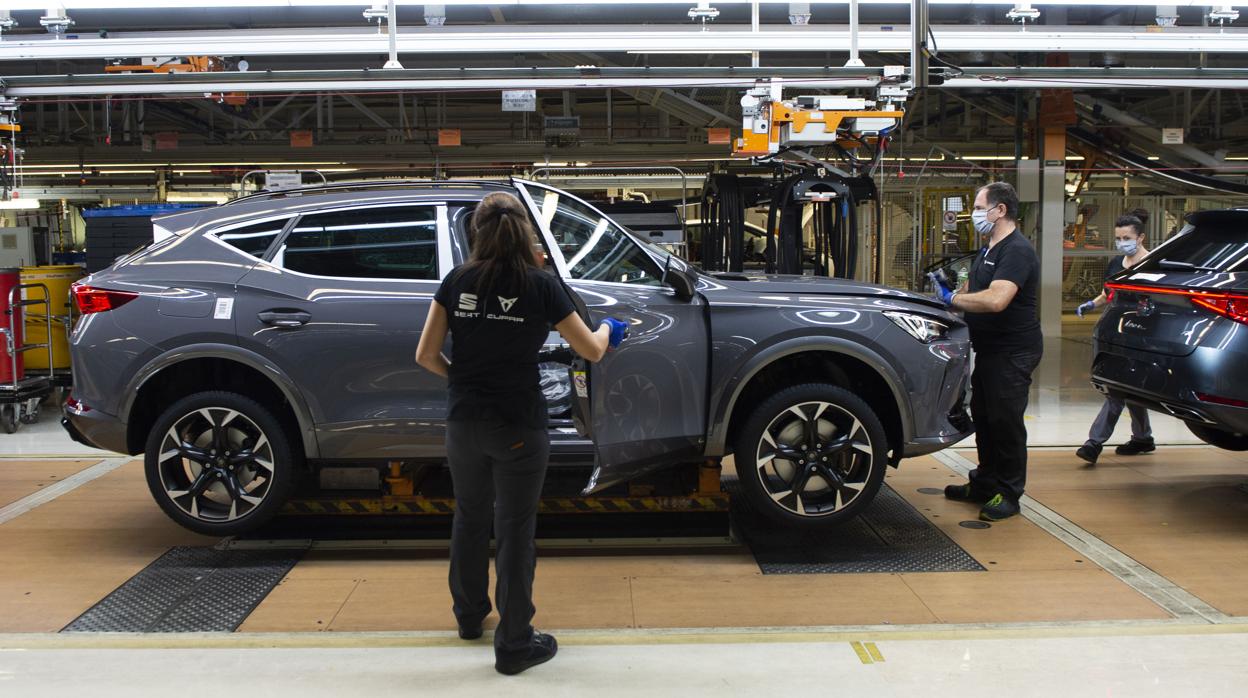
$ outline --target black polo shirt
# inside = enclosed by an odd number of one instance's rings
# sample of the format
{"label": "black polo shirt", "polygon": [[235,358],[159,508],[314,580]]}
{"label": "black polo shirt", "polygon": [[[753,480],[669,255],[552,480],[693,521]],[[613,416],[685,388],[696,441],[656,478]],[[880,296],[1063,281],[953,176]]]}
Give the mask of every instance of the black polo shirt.
{"label": "black polo shirt", "polygon": [[555,277],[535,268],[529,269],[524,287],[486,290],[477,288],[475,268],[458,267],[447,276],[436,293],[435,300],[445,308],[452,342],[449,375],[449,407],[447,419],[451,421],[499,421],[530,428],[544,428],[547,423],[546,401],[540,387],[538,356],[553,326],[575,311],[571,299]]}
{"label": "black polo shirt", "polygon": [[1032,245],[1022,234],[1015,230],[996,244],[978,255],[970,270],[969,291],[973,293],[985,290],[996,280],[1011,281],[1018,287],[1018,291],[1008,306],[999,313],[964,313],[976,352],[1004,352],[1042,349],[1043,343],[1038,314],[1038,292],[1040,269],[1038,257]]}

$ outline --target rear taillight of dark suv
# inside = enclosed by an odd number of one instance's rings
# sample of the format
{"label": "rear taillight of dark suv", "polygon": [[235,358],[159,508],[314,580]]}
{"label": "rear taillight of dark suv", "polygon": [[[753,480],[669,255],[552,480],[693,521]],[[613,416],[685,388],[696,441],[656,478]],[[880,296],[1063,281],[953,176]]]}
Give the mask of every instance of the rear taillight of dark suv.
{"label": "rear taillight of dark suv", "polygon": [[78,311],[82,314],[88,314],[113,310],[137,298],[139,294],[135,292],[99,288],[81,284],[74,284],[71,288],[72,295]]}
{"label": "rear taillight of dark suv", "polygon": [[1194,305],[1243,324],[1248,324],[1248,295],[1236,293],[1210,292],[1203,290],[1141,285],[1110,282],[1105,285],[1110,293],[1109,297],[1112,301],[1115,292],[1120,291],[1151,294],[1183,296]]}

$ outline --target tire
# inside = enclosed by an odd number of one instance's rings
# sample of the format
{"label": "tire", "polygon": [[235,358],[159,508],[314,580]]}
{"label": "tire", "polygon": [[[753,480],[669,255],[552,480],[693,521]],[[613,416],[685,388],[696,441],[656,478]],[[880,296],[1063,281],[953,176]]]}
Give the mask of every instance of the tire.
{"label": "tire", "polygon": [[[193,532],[215,536],[236,535],[256,528],[275,516],[291,493],[294,471],[298,464],[279,420],[266,408],[250,398],[232,392],[214,391],[193,394],[172,404],[156,420],[145,444],[145,470],[148,487],[159,506],[177,523]],[[218,438],[225,440],[225,449],[220,449]]]}
{"label": "tire", "polygon": [[1248,451],[1248,434],[1238,434],[1202,425],[1193,424],[1189,422],[1187,426],[1191,432],[1207,444],[1226,450],[1235,451]]}
{"label": "tire", "polygon": [[14,402],[0,406],[0,424],[6,434],[12,434],[17,431],[19,424],[17,414],[17,406]]}
{"label": "tire", "polygon": [[[736,442],[735,458],[741,491],[752,508],[778,524],[809,530],[831,528],[855,518],[872,502],[884,479],[888,448],[884,428],[872,409],[860,398],[845,389],[830,384],[812,383],[787,388],[762,402],[748,418]],[[806,442],[812,420],[818,437],[811,443]],[[793,458],[775,457],[780,453],[783,446]],[[798,467],[812,467],[802,480]],[[799,484],[801,492],[794,492],[793,484]],[[797,417],[797,409],[805,415],[804,420]],[[816,460],[800,457],[814,454]]]}

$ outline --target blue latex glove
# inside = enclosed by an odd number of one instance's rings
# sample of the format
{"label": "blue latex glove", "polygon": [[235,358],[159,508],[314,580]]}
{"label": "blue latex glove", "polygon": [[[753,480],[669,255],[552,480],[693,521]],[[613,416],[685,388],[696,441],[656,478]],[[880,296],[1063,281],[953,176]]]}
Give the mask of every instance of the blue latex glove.
{"label": "blue latex glove", "polygon": [[930,272],[927,275],[934,288],[940,287],[950,291],[955,291],[957,287],[942,270],[938,271]]}
{"label": "blue latex glove", "polygon": [[624,340],[628,335],[628,323],[615,318],[607,317],[600,324],[610,326],[609,345],[610,348],[617,348]]}
{"label": "blue latex glove", "polygon": [[1090,300],[1080,305],[1076,310],[1076,315],[1081,318],[1088,312],[1095,310],[1095,301]]}
{"label": "blue latex glove", "polygon": [[937,295],[938,299],[947,306],[951,306],[954,291],[946,286],[945,282],[936,273],[929,273],[928,276],[932,282]]}

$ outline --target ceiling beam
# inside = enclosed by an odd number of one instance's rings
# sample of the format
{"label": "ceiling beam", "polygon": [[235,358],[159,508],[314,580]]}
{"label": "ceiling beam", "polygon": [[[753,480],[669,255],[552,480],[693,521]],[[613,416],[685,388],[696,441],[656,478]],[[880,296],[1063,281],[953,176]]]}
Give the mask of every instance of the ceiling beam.
{"label": "ceiling beam", "polygon": [[[773,53],[826,52],[831,47],[849,46],[851,29],[843,25],[771,25],[753,32],[749,24],[708,26],[703,32],[687,25],[490,25],[443,27],[405,27],[396,37],[398,53],[411,54],[597,52],[662,52],[703,53],[730,51],[757,51]],[[70,42],[51,36],[20,34],[0,41],[0,60],[108,59],[123,56],[208,55],[240,56],[387,54],[389,37],[367,28],[329,27],[291,30],[271,29],[109,33],[106,38],[83,35]],[[931,25],[936,44],[942,52],[982,51],[985,46],[1006,47],[1012,53],[1118,52],[1123,53],[1191,53],[1194,46],[1210,54],[1248,53],[1248,30],[1238,27],[1178,27],[1160,33],[1143,26],[1039,26],[1023,31],[1012,25]],[[912,47],[908,27],[875,25],[859,28],[858,39],[861,52],[907,52]]]}

